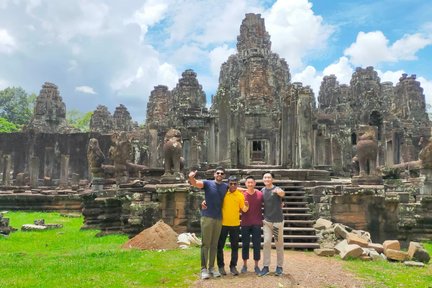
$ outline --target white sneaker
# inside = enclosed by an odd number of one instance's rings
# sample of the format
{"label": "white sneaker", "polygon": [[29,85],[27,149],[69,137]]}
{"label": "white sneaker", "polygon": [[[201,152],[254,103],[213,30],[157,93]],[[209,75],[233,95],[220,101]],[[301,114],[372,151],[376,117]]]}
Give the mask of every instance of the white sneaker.
{"label": "white sneaker", "polygon": [[210,277],[210,275],[207,269],[205,268],[204,267],[201,271],[201,279],[209,279]]}
{"label": "white sneaker", "polygon": [[217,270],[213,268],[210,268],[209,271],[210,274],[214,276],[212,277],[218,278],[216,277],[221,277],[221,273]]}

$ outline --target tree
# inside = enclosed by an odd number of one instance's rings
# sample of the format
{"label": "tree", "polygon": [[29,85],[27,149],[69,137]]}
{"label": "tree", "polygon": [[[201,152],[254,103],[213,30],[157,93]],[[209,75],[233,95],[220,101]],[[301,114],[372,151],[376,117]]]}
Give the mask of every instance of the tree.
{"label": "tree", "polygon": [[93,114],[92,110],[91,112],[84,113],[78,110],[74,109],[71,109],[73,110],[68,111],[66,117],[68,124],[73,127],[80,130],[82,132],[87,132],[91,129],[89,127],[91,117]]}
{"label": "tree", "polygon": [[21,126],[29,123],[33,113],[32,108],[35,97],[32,95],[28,96],[28,94],[20,87],[9,87],[5,89],[0,91],[0,116],[7,120],[7,121],[16,125]]}
{"label": "tree", "polygon": [[16,132],[20,130],[15,124],[8,121],[7,119],[0,117],[0,133],[5,133]]}

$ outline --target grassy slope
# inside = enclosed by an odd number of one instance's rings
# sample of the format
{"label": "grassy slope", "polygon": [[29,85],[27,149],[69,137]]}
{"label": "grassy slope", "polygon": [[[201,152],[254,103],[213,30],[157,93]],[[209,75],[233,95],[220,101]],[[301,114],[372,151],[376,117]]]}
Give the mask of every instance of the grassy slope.
{"label": "grassy slope", "polygon": [[[357,259],[345,262],[348,269],[360,277],[373,280],[376,283],[380,283],[385,287],[391,288],[395,287],[402,288],[400,287],[413,288],[432,288],[432,266],[430,263],[422,268],[412,267],[408,267],[403,264],[398,262],[378,261],[370,262],[372,261],[362,261]],[[432,254],[432,242],[427,243],[422,243],[431,256]],[[375,288],[377,286],[370,286]]]}
{"label": "grassy slope", "polygon": [[0,237],[0,287],[162,287],[187,287],[190,282],[198,276],[199,266],[199,249],[154,252],[154,251],[121,250],[120,245],[127,241],[127,237],[118,235],[102,237],[101,238],[93,237],[98,231],[79,231],[83,218],[65,218],[56,213],[26,213],[10,212],[4,216],[11,219],[11,226],[18,228],[23,224],[32,223],[34,219],[45,219],[45,223],[60,223],[64,225],[63,229],[37,232],[14,232],[8,237]]}

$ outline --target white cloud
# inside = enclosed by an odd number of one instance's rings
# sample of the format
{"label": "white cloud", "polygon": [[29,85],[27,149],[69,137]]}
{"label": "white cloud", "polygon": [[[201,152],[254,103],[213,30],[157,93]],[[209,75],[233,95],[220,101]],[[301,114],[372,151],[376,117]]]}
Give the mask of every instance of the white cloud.
{"label": "white cloud", "polygon": [[11,36],[7,30],[3,29],[0,28],[0,53],[4,53],[9,54],[16,50],[17,47],[15,39]]}
{"label": "white cloud", "polygon": [[168,1],[154,0],[147,0],[141,8],[134,12],[134,15],[129,19],[125,21],[125,24],[134,23],[138,24],[141,28],[141,32],[140,41],[143,41],[144,37],[147,32],[149,27],[157,23],[164,18],[166,11],[168,7]]}
{"label": "white cloud", "polygon": [[6,89],[6,88],[10,86],[9,82],[3,79],[0,79],[0,90]]}
{"label": "white cloud", "polygon": [[291,83],[297,82],[301,82],[304,86],[310,86],[314,93],[315,97],[317,97],[319,92],[320,85],[322,80],[322,74],[317,71],[313,66],[307,66],[304,70],[298,73],[294,74],[293,74]]}
{"label": "white cloud", "polygon": [[399,81],[399,79],[405,71],[404,70],[390,71],[386,71],[376,70],[381,80],[381,84],[383,82],[388,82],[388,81],[393,83],[393,85],[396,85]]}
{"label": "white cloud", "polygon": [[86,94],[97,94],[92,87],[88,86],[77,86],[75,89],[75,91],[80,92]]}
{"label": "white cloud", "polygon": [[281,56],[287,60],[291,68],[297,69],[303,66],[302,59],[311,52],[325,48],[329,38],[334,31],[334,27],[324,24],[321,16],[315,15],[312,9],[312,4],[305,0],[292,1],[288,0],[278,0],[264,15],[268,32],[271,36],[271,40],[273,45],[272,50],[276,52]]}
{"label": "white cloud", "polygon": [[323,75],[326,76],[333,74],[337,77],[337,81],[341,84],[349,84],[354,70],[347,57],[342,57],[335,63],[333,63],[326,67],[323,71]]}
{"label": "white cloud", "polygon": [[381,31],[376,31],[372,32],[359,32],[355,42],[348,48],[344,51],[344,55],[346,55],[354,65],[365,66],[375,66],[382,62],[396,62],[402,60],[416,60],[416,53],[421,49],[432,44],[432,38],[428,38],[418,33],[404,36],[404,37],[396,41],[391,45],[389,45],[389,41]]}
{"label": "white cloud", "polygon": [[[416,79],[421,83],[421,86],[424,90],[424,92],[426,104],[432,105],[432,80],[428,80],[425,78],[420,76]],[[430,110],[429,108],[428,110]]]}
{"label": "white cloud", "polygon": [[209,55],[210,61],[210,66],[211,72],[213,76],[219,76],[221,65],[223,63],[227,61],[229,56],[236,53],[236,51],[234,48],[230,48],[225,43],[225,45],[218,47],[217,47],[210,51]]}
{"label": "white cloud", "polygon": [[26,9],[28,14],[37,21],[45,32],[52,37],[66,43],[78,36],[88,36],[93,37],[102,35],[107,32],[110,28],[107,24],[109,20],[109,14],[110,10],[109,6],[102,1],[89,1],[81,0],[69,2],[65,2],[49,1],[40,1],[36,0],[29,3]]}

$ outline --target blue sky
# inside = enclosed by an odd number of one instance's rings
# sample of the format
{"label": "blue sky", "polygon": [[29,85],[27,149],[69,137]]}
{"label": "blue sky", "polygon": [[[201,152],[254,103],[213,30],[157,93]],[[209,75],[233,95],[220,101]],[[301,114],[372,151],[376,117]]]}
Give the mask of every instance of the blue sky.
{"label": "blue sky", "polygon": [[141,123],[145,118],[147,100],[153,87],[160,84],[173,88],[184,70],[191,69],[197,72],[199,81],[206,93],[209,105],[211,96],[217,89],[220,65],[236,52],[235,47],[240,25],[246,13],[260,13],[265,20],[267,30],[271,36],[272,50],[285,59],[290,67],[292,81],[298,81],[311,86],[316,96],[323,75],[335,74],[340,82],[348,84],[355,67],[375,66],[382,81],[392,81],[395,85],[402,73],[415,74],[423,87],[427,103],[432,105],[432,5],[427,0],[372,0],[362,1],[340,0],[260,0],[215,0],[209,1],[187,0],[130,0],[126,1],[78,0],[0,0],[0,89],[12,86],[20,86],[30,93],[34,92],[38,94],[44,81],[52,82],[59,86],[60,93],[68,109],[77,109],[85,112],[95,110],[98,104],[106,105],[112,113],[118,104],[125,104],[135,120]]}

